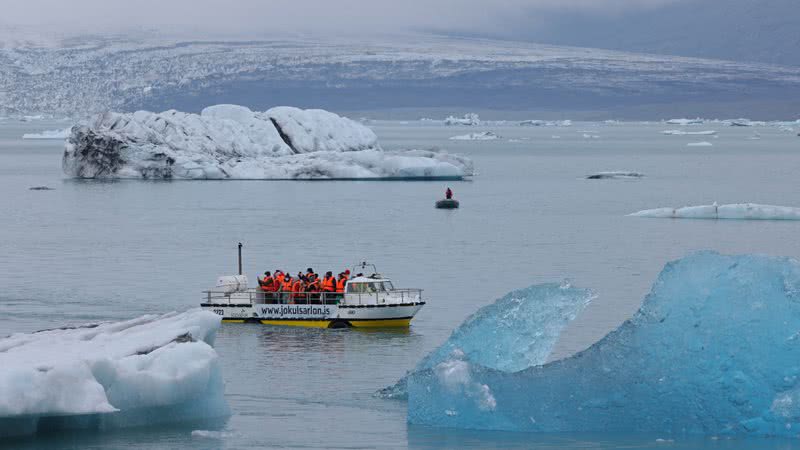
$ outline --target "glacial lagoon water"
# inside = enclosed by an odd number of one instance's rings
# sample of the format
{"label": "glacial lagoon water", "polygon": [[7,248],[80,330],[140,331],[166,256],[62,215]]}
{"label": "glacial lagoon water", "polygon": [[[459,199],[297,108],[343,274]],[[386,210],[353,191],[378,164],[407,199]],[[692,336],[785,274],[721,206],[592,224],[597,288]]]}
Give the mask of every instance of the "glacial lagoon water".
{"label": "glacial lagoon water", "polygon": [[[372,397],[376,390],[393,383],[446,338],[465,317],[513,289],[569,278],[574,286],[592,288],[599,296],[565,331],[551,358],[563,357],[590,345],[635,312],[664,263],[696,250],[793,256],[800,255],[799,222],[642,219],[625,215],[642,209],[697,204],[748,202],[800,206],[796,180],[800,165],[800,137],[776,127],[737,128],[708,123],[691,129],[717,129],[719,138],[661,135],[670,125],[579,123],[566,127],[489,126],[466,129],[415,122],[371,122],[385,149],[439,147],[473,157],[478,173],[473,180],[449,183],[463,207],[457,211],[439,211],[432,208],[446,186],[444,182],[252,181],[97,182],[65,179],[60,169],[62,142],[21,140],[24,133],[64,127],[63,123],[0,121],[0,315],[0,335],[182,309],[198,305],[201,291],[212,284],[216,276],[236,271],[236,242],[245,243],[244,264],[249,277],[273,268],[338,270],[366,258],[402,286],[424,288],[428,303],[407,331],[310,330],[248,325],[222,325],[215,346],[223,361],[227,397],[233,413],[229,420],[99,433],[73,433],[0,443],[11,448],[116,448],[129,445],[153,448],[628,448],[793,448],[800,443],[780,439],[714,440],[703,437],[644,435],[545,435],[440,429],[406,425],[406,403]],[[646,176],[635,180],[585,180],[584,175],[609,170],[639,171]],[[451,136],[490,129],[504,138],[496,141],[450,141]],[[219,430],[217,437],[192,436],[192,430]],[[707,139],[713,146],[687,147],[688,143]],[[55,190],[34,192],[28,188],[44,185]]]}

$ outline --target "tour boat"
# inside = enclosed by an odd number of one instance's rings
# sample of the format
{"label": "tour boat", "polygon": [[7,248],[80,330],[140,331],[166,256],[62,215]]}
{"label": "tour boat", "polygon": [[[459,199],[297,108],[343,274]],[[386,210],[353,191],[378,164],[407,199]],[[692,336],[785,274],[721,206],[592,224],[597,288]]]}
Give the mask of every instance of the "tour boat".
{"label": "tour boat", "polygon": [[[347,281],[343,293],[313,292],[294,293],[265,292],[258,288],[249,288],[246,275],[224,276],[219,278],[215,288],[204,292],[204,300],[200,307],[222,316],[222,322],[235,323],[249,323],[326,328],[369,327],[408,327],[411,320],[424,305],[421,289],[399,289],[394,287],[392,281],[378,273],[374,265],[362,263],[353,268],[352,273],[364,273]],[[367,268],[372,268],[371,273],[367,274]]]}

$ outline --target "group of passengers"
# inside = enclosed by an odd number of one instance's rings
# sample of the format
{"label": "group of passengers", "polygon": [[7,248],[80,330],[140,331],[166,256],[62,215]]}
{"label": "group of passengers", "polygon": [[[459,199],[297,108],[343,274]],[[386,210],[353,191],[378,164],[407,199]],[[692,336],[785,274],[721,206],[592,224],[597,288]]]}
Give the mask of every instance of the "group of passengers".
{"label": "group of passengers", "polygon": [[319,302],[322,297],[319,293],[324,293],[326,298],[334,298],[343,296],[345,286],[350,276],[350,270],[339,272],[338,277],[334,277],[332,271],[327,271],[322,278],[309,267],[305,273],[299,272],[295,278],[287,271],[276,270],[272,273],[268,271],[264,273],[263,278],[258,278],[259,288],[265,295],[270,295],[274,298],[295,302],[300,300],[304,303],[310,300]]}

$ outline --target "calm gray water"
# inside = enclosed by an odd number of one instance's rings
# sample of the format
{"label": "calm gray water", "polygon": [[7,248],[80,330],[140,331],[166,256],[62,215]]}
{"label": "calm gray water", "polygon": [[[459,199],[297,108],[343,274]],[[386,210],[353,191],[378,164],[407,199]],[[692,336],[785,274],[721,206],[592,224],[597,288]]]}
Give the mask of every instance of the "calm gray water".
{"label": "calm gray water", "polygon": [[[47,122],[0,122],[0,334],[192,308],[200,302],[200,291],[211,286],[217,276],[236,272],[236,242],[245,243],[245,267],[249,276],[278,267],[298,271],[307,267],[338,271],[366,258],[401,286],[424,288],[428,303],[407,332],[322,330],[227,324],[219,331],[216,348],[222,358],[232,416],[227,422],[128,430],[103,434],[80,433],[7,443],[15,448],[112,448],[128,446],[155,448],[651,448],[755,448],[792,448],[798,444],[779,440],[727,441],[679,437],[675,443],[656,443],[657,436],[549,436],[420,428],[405,424],[405,403],[373,398],[371,393],[395,381],[438,344],[471,312],[514,289],[537,283],[570,279],[575,285],[594,289],[600,297],[573,323],[559,342],[554,357],[566,356],[589,345],[633,313],[665,262],[702,248],[731,253],[800,254],[799,222],[670,220],[630,218],[624,215],[645,208],[745,201],[800,206],[796,174],[800,172],[800,137],[776,128],[758,127],[762,140],[748,140],[755,130],[710,124],[692,128],[719,130],[719,138],[661,135],[664,124],[577,124],[566,128],[502,126],[470,129],[395,122],[371,123],[386,149],[441,147],[473,157],[479,174],[471,181],[450,183],[463,209],[443,212],[432,207],[447,185],[442,182],[135,181],[101,182],[65,180],[60,170],[62,142],[21,140],[21,134],[66,126]],[[647,174],[642,180],[584,180],[584,175],[603,170],[635,170]],[[449,141],[450,136],[489,128],[507,139],[486,142]],[[230,433],[222,441],[190,437],[191,430],[213,428]],[[686,142],[713,141],[713,147],[686,147]],[[29,186],[49,185],[54,191],[29,191]]]}

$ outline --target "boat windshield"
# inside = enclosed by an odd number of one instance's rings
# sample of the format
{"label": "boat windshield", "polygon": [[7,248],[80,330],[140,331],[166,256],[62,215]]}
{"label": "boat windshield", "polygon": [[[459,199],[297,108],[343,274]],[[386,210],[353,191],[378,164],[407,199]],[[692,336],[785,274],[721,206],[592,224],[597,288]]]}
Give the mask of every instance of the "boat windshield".
{"label": "boat windshield", "polygon": [[347,293],[371,294],[379,292],[385,292],[393,289],[392,283],[387,281],[385,282],[375,282],[355,283],[349,283]]}

